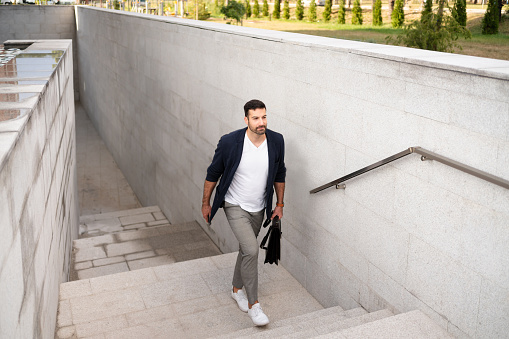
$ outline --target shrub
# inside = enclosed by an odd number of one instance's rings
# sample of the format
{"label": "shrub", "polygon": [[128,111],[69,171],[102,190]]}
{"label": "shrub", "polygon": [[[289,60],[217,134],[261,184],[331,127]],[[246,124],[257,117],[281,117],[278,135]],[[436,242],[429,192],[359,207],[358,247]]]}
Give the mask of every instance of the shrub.
{"label": "shrub", "polygon": [[280,0],[275,0],[274,3],[273,17],[276,19],[279,19],[280,17],[280,11],[281,13],[280,4]]}
{"label": "shrub", "polygon": [[373,26],[380,26],[383,24],[382,13],[382,7],[381,0],[376,0],[373,10]]}
{"label": "shrub", "polygon": [[425,2],[425,6],[422,12],[421,13],[421,21],[422,19],[422,18],[427,16],[427,15],[432,13],[433,0],[426,0]]}
{"label": "shrub", "polygon": [[253,10],[253,14],[255,18],[260,16],[259,15],[260,10],[258,0],[254,0]]}
{"label": "shrub", "polygon": [[199,5],[198,15],[198,19],[201,20],[206,20],[210,18],[211,14],[211,13],[207,11],[206,5],[207,4],[203,3]]}
{"label": "shrub", "polygon": [[304,7],[302,3],[302,0],[297,0],[296,7],[296,11],[295,13],[297,20],[303,20],[304,14]]}
{"label": "shrub", "polygon": [[353,5],[352,12],[352,24],[357,25],[362,25],[363,21],[362,13],[362,9],[360,5],[360,0],[355,0]]}
{"label": "shrub", "polygon": [[[429,50],[447,52],[454,52],[455,48],[462,48],[456,41],[461,37],[467,39],[471,37],[470,31],[459,24],[451,15],[447,15],[442,11],[438,10],[421,17],[421,20],[416,20],[404,27],[404,33],[396,38],[396,43],[405,45],[408,47],[414,47]],[[392,37],[386,37],[387,42],[391,41]]]}
{"label": "shrub", "polygon": [[338,13],[338,24],[344,24],[346,23],[345,14],[345,0],[340,0],[339,8]]}
{"label": "shrub", "polygon": [[283,13],[283,18],[287,20],[290,19],[289,0],[284,0]]}
{"label": "shrub", "polygon": [[263,16],[268,17],[269,15],[269,8],[267,0],[265,0],[263,1],[262,14]]}
{"label": "shrub", "polygon": [[395,2],[394,9],[391,16],[392,21],[392,25],[394,28],[398,28],[403,26],[404,22],[404,0],[396,0]]}
{"label": "shrub", "polygon": [[467,18],[466,5],[466,0],[456,0],[454,5],[452,9],[452,15],[454,18],[461,26],[466,27]]}
{"label": "shrub", "polygon": [[252,13],[250,2],[249,0],[246,0],[246,6],[245,4],[246,10],[246,19],[250,17],[251,17]]}
{"label": "shrub", "polygon": [[316,7],[316,5],[315,0],[311,0],[310,6],[308,12],[308,20],[312,22],[315,22],[317,18]]}
{"label": "shrub", "polygon": [[330,21],[332,8],[332,0],[325,0],[325,5],[323,13],[323,18],[325,22],[326,22]]}
{"label": "shrub", "polygon": [[221,13],[225,15],[228,18],[235,19],[237,24],[242,22],[242,18],[245,12],[245,8],[243,4],[234,0],[229,0],[227,6],[225,6],[221,7]]}
{"label": "shrub", "polygon": [[487,9],[483,18],[481,26],[482,28],[482,34],[498,34],[499,26],[499,13],[497,0],[489,0]]}

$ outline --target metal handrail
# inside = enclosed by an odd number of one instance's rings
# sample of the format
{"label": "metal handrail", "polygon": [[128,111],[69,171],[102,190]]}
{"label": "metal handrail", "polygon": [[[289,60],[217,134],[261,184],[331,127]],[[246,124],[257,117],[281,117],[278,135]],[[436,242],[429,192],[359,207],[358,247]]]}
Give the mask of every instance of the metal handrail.
{"label": "metal handrail", "polygon": [[410,148],[356,171],[326,184],[318,187],[310,191],[310,194],[314,194],[330,187],[334,186],[338,189],[347,187],[342,183],[355,177],[370,171],[413,153],[421,154],[421,161],[430,160],[435,160],[444,164],[462,171],[505,188],[509,190],[509,181],[472,167],[461,163],[419,147],[410,147]]}

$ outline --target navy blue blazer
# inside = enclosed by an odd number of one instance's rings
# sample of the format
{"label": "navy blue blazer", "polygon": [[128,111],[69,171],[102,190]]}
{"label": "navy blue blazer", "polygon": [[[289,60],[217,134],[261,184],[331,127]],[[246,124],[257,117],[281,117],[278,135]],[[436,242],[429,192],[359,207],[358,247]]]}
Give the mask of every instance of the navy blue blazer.
{"label": "navy blue blazer", "polygon": [[[247,127],[242,129],[232,132],[221,137],[218,143],[212,162],[207,170],[206,180],[212,182],[216,182],[221,178],[220,182],[216,187],[216,191],[211,211],[210,223],[219,208],[223,206],[224,198],[233,179],[235,173],[238,167],[242,156],[244,140]],[[285,182],[286,170],[284,159],[284,137],[279,133],[266,129],[266,136],[268,149],[269,165],[266,189],[266,214],[268,219],[271,215],[272,209],[272,202],[274,190],[274,182]]]}

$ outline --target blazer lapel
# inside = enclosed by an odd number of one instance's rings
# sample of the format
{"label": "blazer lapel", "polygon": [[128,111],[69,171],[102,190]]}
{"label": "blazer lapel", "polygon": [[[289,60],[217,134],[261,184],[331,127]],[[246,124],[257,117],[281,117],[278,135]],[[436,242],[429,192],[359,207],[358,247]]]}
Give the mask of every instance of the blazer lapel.
{"label": "blazer lapel", "polygon": [[237,135],[235,147],[233,154],[234,160],[232,173],[235,173],[240,163],[242,155],[245,136],[246,130],[248,128],[243,128],[245,129],[240,130],[238,135]]}
{"label": "blazer lapel", "polygon": [[276,158],[275,150],[275,146],[271,139],[269,137],[269,132],[268,134],[266,130],[267,145],[268,149],[268,154],[269,166],[268,171],[267,182],[266,186],[267,192],[270,192],[271,185],[272,181],[272,177],[275,170],[275,156]]}

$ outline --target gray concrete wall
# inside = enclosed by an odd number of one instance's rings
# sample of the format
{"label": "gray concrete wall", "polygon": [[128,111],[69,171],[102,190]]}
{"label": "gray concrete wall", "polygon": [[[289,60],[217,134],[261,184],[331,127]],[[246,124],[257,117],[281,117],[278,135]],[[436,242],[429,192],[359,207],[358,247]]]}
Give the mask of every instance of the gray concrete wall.
{"label": "gray concrete wall", "polygon": [[75,40],[76,33],[75,16],[75,7],[63,5],[42,6],[26,5],[17,5],[13,6],[0,6],[0,44],[8,40],[28,40],[51,39],[72,39],[74,44],[74,75],[75,100],[79,100],[79,93],[77,89],[78,81],[77,58]]}
{"label": "gray concrete wall", "polygon": [[158,204],[172,222],[198,220],[223,251],[234,251],[237,245],[221,210],[210,228],[203,221],[200,213],[203,181],[220,135],[244,126],[242,106],[248,99],[260,98],[268,105],[268,127],[283,133],[286,141],[287,186],[283,224],[282,263],[324,306],[363,307],[371,311],[387,307],[397,312],[420,309],[458,337],[491,338],[504,336],[509,332],[509,250],[509,191],[435,162],[423,162],[414,154],[349,182],[345,191],[332,189],[310,196],[309,190],[412,146],[419,146],[509,180],[509,62],[503,61],[255,29],[78,7],[77,12],[81,101],[140,200],[146,205]]}
{"label": "gray concrete wall", "polygon": [[[68,280],[73,239],[77,238],[78,229],[77,178],[76,172],[74,106],[72,79],[72,49],[70,39],[49,42],[39,42],[31,46],[40,50],[65,50],[64,54],[49,80],[42,85],[38,96],[28,102],[19,104],[30,110],[29,114],[15,120],[0,122],[0,252],[0,338],[52,338],[54,334],[60,283]],[[0,93],[12,88],[24,91],[27,85],[9,83],[8,89],[2,81],[0,85]],[[2,102],[0,109],[15,104]],[[33,71],[39,65],[32,65]]]}

